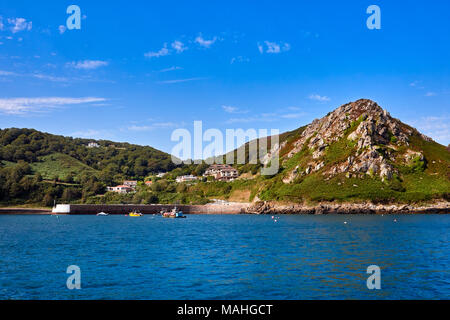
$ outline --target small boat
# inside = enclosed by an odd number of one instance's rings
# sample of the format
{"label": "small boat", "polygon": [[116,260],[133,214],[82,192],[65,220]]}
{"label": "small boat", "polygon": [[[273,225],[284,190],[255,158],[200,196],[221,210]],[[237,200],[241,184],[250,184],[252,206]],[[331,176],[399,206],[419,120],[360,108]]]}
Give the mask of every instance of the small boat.
{"label": "small boat", "polygon": [[162,217],[167,218],[186,218],[186,216],[184,216],[182,211],[178,211],[176,207],[169,212],[162,212]]}
{"label": "small boat", "polygon": [[108,216],[109,214],[110,213],[101,212],[96,215],[98,216]]}
{"label": "small boat", "polygon": [[135,211],[131,212],[128,214],[128,216],[133,217],[138,217],[143,216],[143,214],[139,212]]}

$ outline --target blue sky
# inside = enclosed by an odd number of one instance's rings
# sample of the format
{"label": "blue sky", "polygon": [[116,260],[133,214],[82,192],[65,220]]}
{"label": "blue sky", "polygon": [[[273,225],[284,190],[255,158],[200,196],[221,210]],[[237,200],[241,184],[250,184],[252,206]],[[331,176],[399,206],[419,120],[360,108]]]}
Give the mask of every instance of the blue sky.
{"label": "blue sky", "polygon": [[[345,103],[361,98],[372,98],[394,116],[426,133],[442,144],[450,144],[450,44],[449,1],[273,1],[23,1],[0,1],[0,128],[15,127],[28,127],[56,134],[128,142],[151,146],[169,152],[175,143],[170,141],[171,132],[179,127],[192,128],[194,120],[203,120],[203,128],[243,128],[291,130],[308,123]],[[79,5],[82,17],[81,30],[66,30],[66,8],[72,4]],[[373,3],[381,7],[381,30],[368,30],[366,8]]]}

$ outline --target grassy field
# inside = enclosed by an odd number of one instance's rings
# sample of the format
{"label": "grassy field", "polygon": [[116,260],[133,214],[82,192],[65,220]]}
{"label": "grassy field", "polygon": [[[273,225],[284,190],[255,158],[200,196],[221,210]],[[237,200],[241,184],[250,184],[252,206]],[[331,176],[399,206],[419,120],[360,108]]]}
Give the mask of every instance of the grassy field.
{"label": "grassy field", "polygon": [[65,179],[69,174],[76,176],[82,173],[96,174],[96,170],[93,169],[70,156],[63,154],[56,153],[49,155],[39,158],[39,162],[33,163],[30,165],[35,173],[40,173],[44,179],[49,180],[53,179],[56,177],[61,180]]}

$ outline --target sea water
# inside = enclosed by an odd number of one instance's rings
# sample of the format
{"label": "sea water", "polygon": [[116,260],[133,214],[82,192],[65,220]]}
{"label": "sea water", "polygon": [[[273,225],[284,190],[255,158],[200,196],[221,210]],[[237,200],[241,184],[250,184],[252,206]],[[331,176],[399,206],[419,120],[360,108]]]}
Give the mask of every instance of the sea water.
{"label": "sea water", "polygon": [[[146,215],[142,217],[112,216],[36,216],[0,215],[0,299],[417,299],[448,299],[450,295],[450,215],[328,215],[318,216],[296,215],[269,216],[261,215],[190,215],[185,219],[167,219],[157,216]],[[372,265],[380,266],[381,289],[368,290],[367,279],[372,275],[367,273],[367,268]],[[65,272],[70,265],[79,267],[80,289],[68,290],[67,279],[72,275]]]}

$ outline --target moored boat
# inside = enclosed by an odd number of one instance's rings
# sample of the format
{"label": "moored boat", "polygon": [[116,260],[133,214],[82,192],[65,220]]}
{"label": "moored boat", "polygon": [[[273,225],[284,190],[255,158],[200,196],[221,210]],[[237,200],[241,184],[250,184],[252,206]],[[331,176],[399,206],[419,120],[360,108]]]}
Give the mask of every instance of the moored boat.
{"label": "moored boat", "polygon": [[179,212],[176,207],[169,212],[162,212],[162,217],[167,218],[186,218],[186,217],[181,210]]}
{"label": "moored boat", "polygon": [[109,214],[110,213],[101,212],[96,214],[98,215],[96,216],[108,216]]}
{"label": "moored boat", "polygon": [[128,216],[133,217],[138,217],[143,216],[143,214],[139,212],[135,211],[131,212],[128,214]]}

